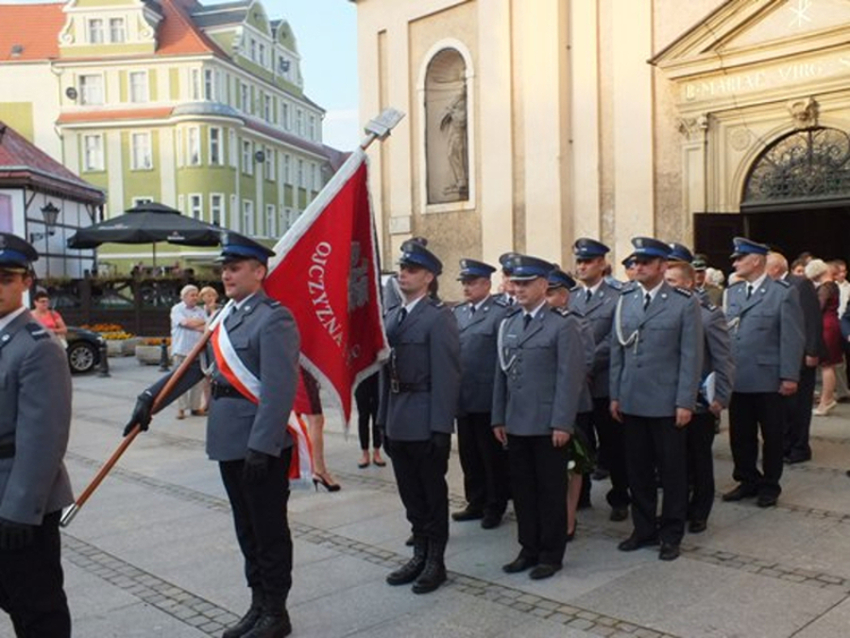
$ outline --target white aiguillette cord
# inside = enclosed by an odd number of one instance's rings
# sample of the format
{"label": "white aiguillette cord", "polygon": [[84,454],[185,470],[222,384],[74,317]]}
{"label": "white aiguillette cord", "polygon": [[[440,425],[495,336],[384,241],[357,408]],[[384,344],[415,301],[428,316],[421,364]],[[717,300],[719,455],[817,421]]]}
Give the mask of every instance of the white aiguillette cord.
{"label": "white aiguillette cord", "polygon": [[617,338],[620,344],[624,348],[634,344],[635,351],[637,351],[639,340],[639,331],[637,328],[627,339],[623,336],[621,320],[623,296],[621,295],[617,302],[614,319]]}
{"label": "white aiguillette cord", "polygon": [[[207,327],[207,332],[213,333],[218,326],[229,314],[235,306],[235,302],[230,298],[225,305],[216,315]],[[202,371],[205,376],[209,376],[214,368],[214,361],[209,363],[206,362],[206,348],[199,354],[199,363]]]}

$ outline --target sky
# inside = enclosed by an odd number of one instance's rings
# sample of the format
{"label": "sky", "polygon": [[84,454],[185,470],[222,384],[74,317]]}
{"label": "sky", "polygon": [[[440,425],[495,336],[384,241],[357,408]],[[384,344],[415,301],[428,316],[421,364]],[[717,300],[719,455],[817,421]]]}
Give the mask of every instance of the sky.
{"label": "sky", "polygon": [[[347,0],[261,0],[270,20],[282,18],[288,20],[294,32],[302,60],[302,73],[306,95],[327,111],[323,130],[325,143],[343,151],[351,151],[361,140],[362,127],[358,112],[357,40],[355,4]],[[0,0],[0,4],[34,3],[45,0]],[[220,4],[209,0],[199,0],[204,4]]]}

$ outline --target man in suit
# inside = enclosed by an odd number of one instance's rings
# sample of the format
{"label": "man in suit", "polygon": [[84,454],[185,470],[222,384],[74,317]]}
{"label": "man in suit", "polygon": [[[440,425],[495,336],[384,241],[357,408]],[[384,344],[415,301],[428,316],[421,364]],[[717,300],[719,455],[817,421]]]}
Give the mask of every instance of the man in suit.
{"label": "man in suit", "polygon": [[413,583],[412,592],[421,594],[436,590],[446,579],[444,553],[449,534],[448,487],[446,482],[452,430],[461,382],[460,345],[457,322],[451,312],[443,303],[431,298],[428,293],[436,287],[436,279],[442,272],[442,262],[424,246],[407,241],[403,246],[398,279],[404,302],[388,313],[385,320],[391,353],[390,360],[381,372],[381,392],[377,422],[386,434],[385,446],[390,454],[400,496],[413,532],[413,557],[404,566],[388,575],[386,580],[391,586]]}
{"label": "man in suit", "polygon": [[566,320],[563,310],[548,308],[546,304],[548,277],[554,266],[545,260],[525,255],[515,255],[510,261],[511,277],[516,286],[517,308],[503,320],[499,334],[499,351],[493,400],[492,422],[495,435],[502,444],[508,446],[512,496],[518,523],[518,533],[521,551],[515,560],[503,566],[505,573],[517,573],[532,568],[531,579],[547,579],[561,569],[567,540],[566,504],[568,451],[567,444],[574,429],[582,387],[586,381],[585,353],[578,323]]}
{"label": "man in suit", "polygon": [[[661,541],[660,560],[675,560],[679,555],[679,547],[684,531],[687,509],[686,427],[691,421],[695,408],[702,364],[703,334],[698,300],[690,291],[670,286],[663,280],[671,247],[655,238],[637,237],[632,239],[636,281],[622,289],[615,315],[611,345],[610,392],[612,417],[624,427],[626,462],[631,493],[634,529],[630,537],[619,544],[620,551],[631,551]],[[661,479],[663,494],[661,518],[657,523],[657,476]]]}
{"label": "man in suit", "polygon": [[496,269],[485,263],[471,259],[461,259],[459,276],[466,301],[456,306],[453,310],[458,326],[460,340],[462,377],[457,413],[457,432],[460,461],[464,477],[464,487],[467,504],[465,509],[451,514],[454,521],[481,520],[481,528],[492,529],[499,525],[507,505],[509,495],[507,453],[492,434],[491,415],[498,328],[507,308],[504,299],[490,295],[491,277]]}
{"label": "man in suit", "polygon": [[821,357],[826,354],[823,339],[823,319],[815,287],[808,278],[789,274],[787,259],[780,253],[772,251],[767,254],[766,272],[773,280],[784,280],[791,284],[797,291],[803,315],[805,342],[804,354],[801,364],[797,392],[787,400],[789,407],[785,412],[784,461],[789,464],[804,462],[811,459],[811,450],[809,439],[812,411],[812,402],[815,390],[817,366]]}
{"label": "man in suit", "polygon": [[69,438],[72,390],[69,367],[63,348],[33,317],[22,302],[32,283],[31,265],[39,255],[28,242],[10,233],[0,233],[0,380],[0,487],[0,607],[10,615],[17,637],[70,638],[71,621],[63,586],[59,524],[62,508],[74,502],[70,482],[63,461]]}
{"label": "man in suit", "polygon": [[[704,335],[704,353],[700,387],[695,413],[686,428],[687,448],[687,463],[691,495],[688,502],[688,532],[701,533],[707,529],[707,521],[713,505],[715,489],[712,447],[715,434],[715,424],[722,411],[728,407],[731,396],[734,371],[734,365],[726,321],[722,309],[711,303],[707,297],[699,299]],[[694,290],[696,280],[690,250],[677,243],[674,247],[675,260],[669,259],[664,279],[671,287]]]}
{"label": "man in suit", "polygon": [[[590,375],[591,394],[593,401],[591,423],[599,440],[599,455],[604,461],[604,466],[610,472],[611,488],[606,497],[611,509],[610,520],[623,521],[628,518],[629,494],[622,426],[612,419],[609,409],[610,400],[609,379],[611,332],[616,303],[620,293],[603,280],[609,248],[600,242],[589,238],[579,238],[572,247],[576,263],[576,276],[581,284],[570,297],[570,309],[579,313],[592,327],[595,345],[595,356]],[[587,494],[589,495],[589,482],[585,476]],[[589,435],[590,442],[596,438],[591,431]]]}
{"label": "man in suit", "polygon": [[[223,638],[279,638],[292,632],[286,601],[292,582],[292,542],[288,522],[289,473],[293,441],[286,427],[294,400],[298,375],[299,335],[294,319],[287,309],[265,295],[262,287],[272,251],[248,238],[232,233],[224,233],[222,239],[221,261],[224,290],[231,303],[222,310],[225,314],[211,340],[210,360],[214,362],[206,443],[208,458],[218,461],[223,483],[231,505],[237,537],[244,558],[246,581],[252,593],[252,602],[247,614],[223,634]],[[172,375],[167,375],[140,395],[130,421],[125,429],[125,437],[137,423],[146,430],[150,421],[153,399]],[[205,377],[198,364],[191,367],[164,401],[165,406]]]}
{"label": "man in suit", "polygon": [[[740,484],[722,496],[724,501],[738,501],[756,496],[758,507],[774,507],[781,491],[780,482],[783,466],[784,411],[789,408],[788,398],[797,393],[801,364],[805,349],[804,321],[797,290],[785,280],[771,280],[766,271],[768,246],[736,236],[732,256],[735,274],[741,279],[726,291],[726,314],[731,336],[736,372],[730,408],[730,442],[734,463],[733,477]],[[759,430],[762,437],[762,472],[757,469]]]}

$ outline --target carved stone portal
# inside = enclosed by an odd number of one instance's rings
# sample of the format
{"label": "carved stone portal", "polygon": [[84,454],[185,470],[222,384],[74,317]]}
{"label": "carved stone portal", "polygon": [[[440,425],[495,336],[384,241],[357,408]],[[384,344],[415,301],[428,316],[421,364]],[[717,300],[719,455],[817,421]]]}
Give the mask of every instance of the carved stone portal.
{"label": "carved stone portal", "polygon": [[450,203],[469,200],[468,112],[466,86],[466,66],[460,53],[453,49],[443,49],[434,56],[428,66],[425,84],[425,96],[426,130],[425,134],[428,195],[428,204]]}
{"label": "carved stone portal", "polygon": [[806,129],[818,126],[819,107],[819,103],[812,97],[804,99],[791,101],[786,105],[794,121],[796,129]]}

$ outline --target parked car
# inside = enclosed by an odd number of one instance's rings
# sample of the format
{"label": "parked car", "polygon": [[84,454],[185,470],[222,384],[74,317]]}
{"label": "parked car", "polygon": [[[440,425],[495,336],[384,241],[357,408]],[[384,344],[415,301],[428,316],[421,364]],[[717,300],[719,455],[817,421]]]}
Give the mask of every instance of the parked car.
{"label": "parked car", "polygon": [[66,352],[72,373],[86,373],[92,371],[100,362],[101,344],[106,343],[98,333],[69,325],[66,337],[67,345]]}

